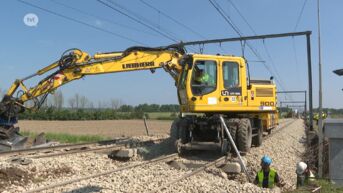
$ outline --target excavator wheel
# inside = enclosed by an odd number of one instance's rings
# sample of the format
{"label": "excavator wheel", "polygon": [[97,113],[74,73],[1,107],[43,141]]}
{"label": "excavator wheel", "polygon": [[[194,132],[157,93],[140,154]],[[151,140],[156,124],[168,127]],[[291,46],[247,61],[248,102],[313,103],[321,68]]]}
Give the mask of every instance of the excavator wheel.
{"label": "excavator wheel", "polygon": [[170,139],[175,142],[178,138],[178,133],[180,121],[181,120],[177,118],[177,119],[174,120],[171,126],[170,131]]}
{"label": "excavator wheel", "polygon": [[177,151],[177,144],[176,144],[178,139],[179,131],[180,118],[179,120],[178,118],[174,120],[171,126],[170,131],[170,138],[169,138],[172,145],[170,146],[174,148],[173,151],[173,152]]}
{"label": "excavator wheel", "polygon": [[177,152],[181,155],[183,154],[185,150],[180,146],[183,144],[185,144],[189,142],[190,141],[188,133],[188,123],[186,119],[181,119],[178,125],[178,141],[177,139],[176,144]]}
{"label": "excavator wheel", "polygon": [[230,150],[230,146],[228,141],[229,140],[225,139],[222,141],[221,148],[221,154],[223,155],[227,155],[228,154]]}
{"label": "excavator wheel", "polygon": [[243,154],[245,154],[249,152],[251,147],[252,141],[252,130],[250,120],[246,118],[242,118],[239,123],[237,131],[237,142],[238,150]]}
{"label": "excavator wheel", "polygon": [[258,130],[257,132],[257,136],[254,137],[252,142],[254,146],[258,147],[262,145],[263,137],[263,128],[261,127],[256,130]]}

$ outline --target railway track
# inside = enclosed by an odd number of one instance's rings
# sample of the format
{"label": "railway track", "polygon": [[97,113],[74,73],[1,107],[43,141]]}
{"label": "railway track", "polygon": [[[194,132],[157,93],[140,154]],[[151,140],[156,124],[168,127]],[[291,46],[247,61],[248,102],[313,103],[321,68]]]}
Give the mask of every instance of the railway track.
{"label": "railway track", "polygon": [[21,149],[5,151],[1,151],[0,154],[0,156],[5,156],[24,155],[38,153],[38,152],[51,151],[66,149],[70,149],[75,148],[73,149],[87,147],[93,145],[101,145],[112,144],[124,139],[113,139],[111,140],[106,140],[94,142],[81,143],[75,144],[68,144],[52,146],[44,147],[36,147]]}
{"label": "railway track", "polygon": [[[140,163],[130,165],[117,168],[112,170],[94,174],[82,177],[70,179],[70,180],[65,181],[52,184],[27,191],[26,193],[30,193],[43,191],[47,190],[64,186],[70,184],[76,183],[81,181],[108,175],[112,174],[137,167],[144,166],[149,164],[162,162],[166,162],[177,159],[180,156],[176,153],[168,155],[164,156],[163,156]],[[157,192],[161,191],[174,184],[199,173],[212,166],[225,160],[226,156],[224,156],[212,161],[211,161],[198,168],[183,175],[175,179],[171,179],[166,183],[160,186],[152,191],[150,192]]]}
{"label": "railway track", "polygon": [[142,141],[133,141],[128,138],[120,138],[118,139],[106,140],[94,142],[74,144],[69,144],[61,145],[46,147],[30,148],[17,150],[7,151],[0,152],[0,156],[20,157],[31,158],[35,159],[42,158],[60,156],[79,153],[88,152],[95,152],[108,150],[119,149],[125,147],[135,147],[147,145],[156,143],[162,140],[161,139]]}
{"label": "railway track", "polygon": [[290,120],[282,122],[282,125],[278,126],[278,128],[271,132],[272,133],[266,136],[265,135],[265,139],[271,138],[276,134],[282,131],[286,128],[292,124],[297,121],[297,119],[294,119]]}
{"label": "railway track", "polygon": [[[162,156],[157,158],[142,162],[119,167],[111,170],[97,173],[89,175],[83,177],[79,177],[68,180],[55,183],[29,190],[26,192],[38,192],[55,188],[57,188],[82,181],[103,176],[109,175],[134,168],[136,167],[145,166],[153,163],[166,162],[170,160],[174,160],[178,158],[178,154],[169,154],[171,155]],[[158,185],[157,188],[152,190],[151,192],[159,192],[165,190],[172,185],[185,179],[197,174],[214,165],[220,162],[225,160],[225,157],[220,157],[220,158],[202,165],[202,166],[197,168],[177,177]],[[97,147],[92,149],[88,147],[81,150],[70,150],[70,152],[65,152],[55,153],[48,155],[34,155],[28,158],[37,158],[50,157],[70,154],[75,153],[94,151],[100,151],[105,150],[109,148],[119,148],[125,146],[124,140],[123,139],[111,144],[115,144],[110,147]],[[271,134],[265,137],[265,139],[271,138],[276,134],[282,132],[286,128],[295,122],[297,120],[291,120],[282,122],[278,128],[274,130]],[[146,143],[154,143],[156,140],[151,140]],[[153,170],[153,166],[147,166],[150,168]],[[72,146],[74,147],[81,144],[76,144]],[[84,143],[81,148],[85,146]],[[120,142],[123,144],[119,145],[119,143]],[[155,181],[150,181],[153,183]],[[23,153],[23,150],[20,151]],[[77,147],[80,148],[80,146]]]}
{"label": "railway track", "polygon": [[[37,154],[41,153],[45,153],[47,154],[56,151],[60,151],[55,154],[56,156],[59,155],[66,155],[74,153],[92,151],[100,151],[107,148],[114,148],[112,147],[107,147],[90,149],[92,145],[93,146],[118,145],[116,147],[125,146],[130,138],[117,138],[119,139],[104,140],[102,141],[92,142],[73,144],[67,144],[54,146],[44,147],[35,147],[23,149],[4,151],[0,152],[0,157],[3,156],[19,156]],[[269,138],[271,137],[285,128],[294,122],[296,120],[292,120],[288,121],[283,122],[287,122],[269,135],[265,136],[265,138]],[[38,155],[36,156],[29,156],[32,158],[49,157],[46,155]],[[162,140],[158,139],[160,140],[151,140],[143,143],[153,143]],[[64,153],[61,151],[65,151]]]}
{"label": "railway track", "polygon": [[46,186],[45,186],[35,189],[30,190],[25,193],[29,193],[38,192],[42,191],[63,186],[74,183],[79,182],[83,180],[85,180],[99,177],[104,176],[118,172],[141,166],[149,164],[154,163],[176,159],[179,156],[177,155],[179,154],[176,153],[172,154],[160,157],[150,160],[144,162],[131,165],[125,166],[108,171],[103,172],[94,174],[91,175],[78,178],[71,179],[66,181],[60,182]]}

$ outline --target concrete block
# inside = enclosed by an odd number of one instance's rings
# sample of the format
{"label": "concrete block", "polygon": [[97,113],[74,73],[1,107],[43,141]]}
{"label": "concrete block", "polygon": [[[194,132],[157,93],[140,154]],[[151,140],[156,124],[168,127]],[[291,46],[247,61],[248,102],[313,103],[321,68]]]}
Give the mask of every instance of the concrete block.
{"label": "concrete block", "polygon": [[[240,164],[241,168],[243,168],[243,167],[240,162],[238,157],[234,158],[233,159],[232,157],[231,162],[235,162]],[[247,165],[247,161],[245,157],[241,157],[243,162],[246,167]]]}
{"label": "concrete block", "polygon": [[180,169],[184,170],[188,169],[187,168],[183,163],[178,161],[173,160],[168,162],[167,163],[167,164],[176,169],[180,170]]}
{"label": "concrete block", "polygon": [[242,172],[241,165],[239,163],[235,162],[229,162],[225,164],[224,165],[221,169],[225,172],[228,173],[235,173],[237,174]]}
{"label": "concrete block", "polygon": [[108,157],[112,159],[129,159],[136,156],[137,154],[137,149],[119,149],[121,150],[117,150],[110,152],[112,153],[109,153]]}

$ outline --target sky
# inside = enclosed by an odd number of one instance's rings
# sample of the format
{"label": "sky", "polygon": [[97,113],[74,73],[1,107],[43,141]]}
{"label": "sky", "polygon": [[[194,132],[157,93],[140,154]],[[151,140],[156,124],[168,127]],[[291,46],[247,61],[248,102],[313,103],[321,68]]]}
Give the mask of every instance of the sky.
{"label": "sky", "polygon": [[[237,37],[239,36],[216,10],[208,0],[102,0],[130,16],[125,16],[115,11],[95,0],[25,0],[48,11],[33,7],[16,0],[2,0],[0,8],[1,31],[0,40],[0,88],[4,90],[8,89],[15,79],[25,77],[48,65],[57,60],[65,50],[72,48],[78,48],[91,54],[124,50],[132,46],[141,45],[153,47],[168,45],[180,41],[187,41],[222,38]],[[318,80],[318,57],[317,4],[315,0],[258,0],[218,0],[216,1],[244,36],[291,32],[298,31],[311,31],[313,90],[314,107],[318,106],[319,87]],[[153,74],[149,71],[140,71],[91,76],[75,81],[60,88],[66,98],[71,97],[77,93],[86,97],[95,103],[112,99],[120,99],[126,104],[136,105],[142,103],[177,104],[176,88],[172,79],[164,70],[158,70]],[[249,45],[255,49],[260,57],[258,59],[248,48],[244,48],[244,56],[249,62],[252,77],[268,79],[273,74],[279,90],[308,90],[306,43],[305,37],[289,37],[289,38],[249,41]],[[332,71],[343,67],[343,40],[342,36],[343,32],[342,13],[343,1],[337,0],[321,1],[320,6],[321,37],[323,81],[323,107],[336,108],[343,108],[342,92],[343,84],[343,77],[336,76]],[[221,43],[223,44],[204,45],[203,52],[207,54],[225,54],[243,56],[241,42]],[[32,12],[40,19],[35,27],[24,24],[24,17]],[[299,94],[277,96],[280,101],[303,100],[303,95]],[[191,53],[200,52],[200,46],[194,46],[186,48]],[[45,77],[38,77],[26,83],[32,86]],[[155,31],[157,29],[168,35],[163,36]],[[152,27],[148,28],[140,23],[148,23]],[[306,3],[301,17],[299,17],[305,1]],[[157,11],[146,5],[150,5],[158,9]],[[133,16],[137,21],[132,20]]]}

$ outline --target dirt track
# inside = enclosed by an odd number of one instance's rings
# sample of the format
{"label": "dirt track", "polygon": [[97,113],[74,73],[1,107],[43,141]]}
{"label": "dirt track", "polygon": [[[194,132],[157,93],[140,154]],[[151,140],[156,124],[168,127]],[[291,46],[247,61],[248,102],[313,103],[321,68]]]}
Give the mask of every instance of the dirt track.
{"label": "dirt track", "polygon": [[[130,136],[134,136],[145,135],[146,132],[143,120],[119,120],[85,121],[37,121],[21,120],[18,125],[22,131],[27,131],[39,133],[41,132],[60,133],[65,133],[79,135],[99,135],[107,137]],[[149,134],[156,135],[162,135],[169,134],[169,132],[172,121],[146,120],[149,128]]]}

